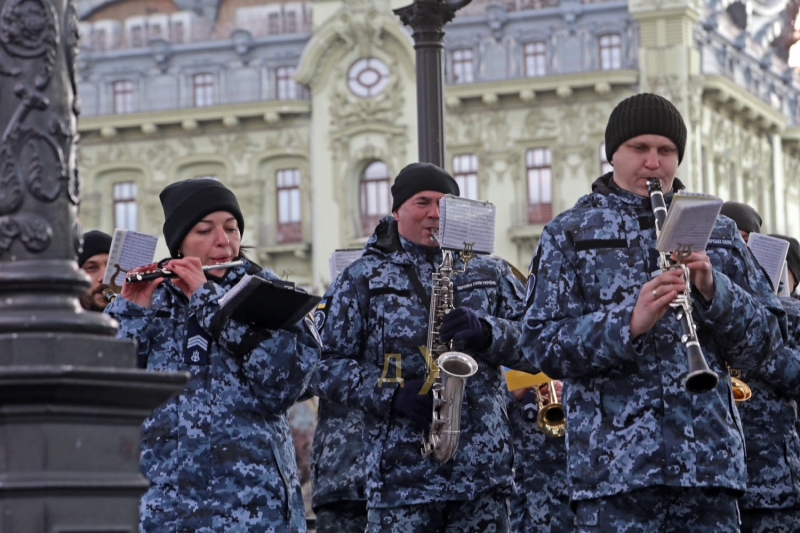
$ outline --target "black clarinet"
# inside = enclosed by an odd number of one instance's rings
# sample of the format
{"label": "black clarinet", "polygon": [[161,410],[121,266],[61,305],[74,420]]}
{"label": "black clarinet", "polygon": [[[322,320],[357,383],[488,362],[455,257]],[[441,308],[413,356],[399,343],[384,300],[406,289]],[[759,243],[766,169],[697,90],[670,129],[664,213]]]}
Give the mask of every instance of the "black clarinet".
{"label": "black clarinet", "polygon": [[[685,282],[685,289],[683,293],[678,295],[670,304],[680,325],[681,333],[681,342],[686,346],[689,372],[683,382],[684,387],[688,392],[697,394],[710,391],[716,387],[719,379],[718,375],[709,368],[700,346],[692,316],[692,303],[690,291],[690,275],[688,267],[684,264],[672,262],[667,253],[659,252],[661,259],[661,266],[662,272],[679,268],[683,270],[683,275]],[[667,214],[667,210],[660,180],[656,179],[648,179],[648,190],[652,208],[655,218],[656,235],[659,236]]]}

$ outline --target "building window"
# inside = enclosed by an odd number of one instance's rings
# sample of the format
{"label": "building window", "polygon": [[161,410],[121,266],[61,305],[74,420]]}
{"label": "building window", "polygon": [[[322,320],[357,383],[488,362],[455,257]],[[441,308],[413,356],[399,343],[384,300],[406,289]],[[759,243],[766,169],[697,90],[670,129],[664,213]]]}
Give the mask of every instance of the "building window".
{"label": "building window", "polygon": [[277,217],[278,225],[277,237],[280,244],[286,243],[301,242],[302,238],[301,207],[300,180],[300,171],[296,169],[283,169],[276,172]]}
{"label": "building window", "polygon": [[297,33],[297,14],[293,11],[286,11],[284,21],[285,29],[285,33]]}
{"label": "building window", "polygon": [[138,220],[138,209],[136,201],[137,195],[137,184],[134,182],[120,182],[113,185],[114,219],[115,228],[133,230],[137,230]]}
{"label": "building window", "polygon": [[610,34],[599,37],[600,70],[612,70],[621,68],[622,48],[622,42],[620,34]]}
{"label": "building window", "polygon": [[366,98],[375,96],[383,92],[389,81],[390,72],[388,67],[382,60],[375,58],[362,58],[357,61],[349,68],[347,76],[348,87],[352,93],[359,97]]}
{"label": "building window", "polygon": [[549,148],[538,148],[527,150],[526,155],[527,186],[528,206],[528,224],[540,224],[548,222],[552,217],[552,192],[551,169],[551,152]]}
{"label": "building window", "polygon": [[180,43],[184,43],[185,38],[185,34],[184,25],[183,21],[176,21],[172,23],[172,33],[171,31],[172,42],[180,44]]}
{"label": "building window", "polygon": [[281,28],[280,13],[270,13],[268,16],[268,33],[272,35],[281,33]]}
{"label": "building window", "polygon": [[538,42],[527,43],[524,47],[524,53],[525,75],[528,77],[543,76],[547,74],[546,63],[546,57],[547,51],[545,42],[537,41]]}
{"label": "building window", "polygon": [[600,167],[600,174],[601,176],[613,171],[613,167],[607,159],[605,147],[605,143],[601,143],[599,147]]}
{"label": "building window", "polygon": [[102,51],[106,50],[107,46],[106,37],[107,34],[105,29],[94,29],[91,35],[91,39],[92,47],[95,50]]}
{"label": "building window", "polygon": [[131,47],[136,48],[144,46],[144,42],[143,29],[141,25],[131,26]]}
{"label": "building window", "polygon": [[478,164],[477,155],[473,154],[462,154],[453,157],[453,176],[458,184],[461,197],[474,200],[478,200]]}
{"label": "building window", "polygon": [[297,85],[294,80],[293,76],[295,69],[294,67],[278,67],[276,70],[276,91],[277,99],[282,100],[292,100],[297,98]]}
{"label": "building window", "polygon": [[114,82],[112,87],[113,95],[113,109],[115,114],[122,114],[134,112],[134,85],[132,81],[126,80]]}
{"label": "building window", "polygon": [[391,213],[390,190],[390,176],[388,166],[380,161],[375,161],[365,168],[360,180],[361,206],[362,235],[367,236],[371,235],[381,218]]}
{"label": "building window", "polygon": [[193,75],[193,85],[194,103],[195,107],[201,107],[213,105],[214,101],[214,82],[213,75],[209,73],[202,73]]}
{"label": "building window", "polygon": [[452,58],[453,83],[457,84],[470,83],[474,82],[473,63],[473,51],[470,49],[458,49],[453,51]]}

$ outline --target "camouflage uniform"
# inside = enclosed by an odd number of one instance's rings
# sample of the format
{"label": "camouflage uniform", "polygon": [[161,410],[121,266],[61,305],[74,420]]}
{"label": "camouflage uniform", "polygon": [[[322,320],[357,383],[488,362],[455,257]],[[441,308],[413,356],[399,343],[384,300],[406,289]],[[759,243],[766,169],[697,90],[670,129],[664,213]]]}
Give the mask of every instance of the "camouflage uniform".
{"label": "camouflage uniform", "polygon": [[519,402],[508,393],[508,413],[511,424],[515,454],[515,475],[516,493],[510,497],[511,529],[512,533],[557,533],[574,531],[574,515],[569,506],[569,487],[567,481],[567,463],[565,438],[547,437],[539,428],[536,421],[539,411],[532,390]]}
{"label": "camouflage uniform", "polygon": [[[141,469],[152,484],[141,500],[141,530],[147,532],[305,532],[305,518],[292,441],[286,413],[307,383],[319,357],[319,346],[312,331],[300,325],[277,331],[256,330],[233,320],[215,321],[219,298],[249,270],[258,271],[248,264],[230,269],[218,283],[210,281],[198,288],[189,300],[171,281],[163,281],[153,294],[151,309],[143,308],[119,296],[105,311],[120,322],[119,337],[137,339],[141,356],[149,371],[189,371],[193,376],[182,393],[154,411],[143,425]],[[190,324],[197,324],[209,340],[207,352],[185,350]],[[269,279],[278,279],[270,270],[258,274]]]}
{"label": "camouflage uniform", "polygon": [[[608,173],[595,182],[592,194],[582,197],[573,208],[559,215],[545,227],[532,263],[522,345],[523,352],[550,377],[568,380],[564,397],[567,415],[567,450],[573,503],[621,494],[648,487],[717,487],[740,493],[745,490],[744,444],[740,421],[733,399],[725,361],[738,368],[751,369],[765,363],[782,348],[780,325],[784,314],[763,273],[755,264],[733,222],[722,216],[715,224],[707,251],[714,269],[715,294],[709,305],[695,292],[693,316],[708,365],[721,377],[716,389],[704,394],[689,394],[681,384],[687,372],[687,358],[675,313],[667,312],[650,331],[631,340],[630,319],[640,287],[658,272],[654,220],[649,199],[617,188]],[[683,187],[677,179],[674,188]],[[672,191],[665,196],[669,204]]]}
{"label": "camouflage uniform", "polygon": [[[404,268],[408,265],[415,270],[430,299],[431,274],[441,262],[441,250],[413,244],[398,235],[396,222],[388,216],[379,224],[366,246],[364,255],[345,269],[326,294],[329,308],[326,317],[322,317],[321,335],[324,347],[315,387],[325,399],[360,409],[364,414],[364,442],[366,460],[368,509],[383,509],[437,502],[474,500],[480,495],[495,494],[504,501],[513,488],[513,454],[504,397],[504,382],[500,365],[532,371],[517,349],[523,305],[523,288],[501,259],[478,255],[468,264],[467,272],[454,275],[454,305],[470,307],[490,326],[491,343],[483,352],[457,347],[477,358],[478,372],[469,379],[463,403],[459,449],[454,458],[445,464],[421,457],[421,431],[409,418],[390,416],[392,399],[401,379],[423,379],[427,370],[422,350],[427,344],[428,311],[417,295]],[[455,269],[463,268],[462,260],[455,259]]]}
{"label": "camouflage uniform", "polygon": [[[317,533],[363,533],[367,524],[364,461],[362,454],[362,441],[363,417],[362,412],[321,398],[319,402],[318,419],[312,447],[312,505],[317,517]],[[318,311],[317,316],[324,316],[325,302]]]}
{"label": "camouflage uniform", "polygon": [[752,390],[752,398],[738,405],[745,437],[747,464],[747,493],[738,501],[742,512],[743,526],[742,531],[791,531],[793,527],[800,530],[800,440],[796,431],[797,413],[797,400],[800,396],[800,352],[797,345],[800,337],[800,301],[789,298],[781,298],[789,323],[789,338],[786,344],[787,358],[769,361],[763,368],[742,372],[742,379]]}

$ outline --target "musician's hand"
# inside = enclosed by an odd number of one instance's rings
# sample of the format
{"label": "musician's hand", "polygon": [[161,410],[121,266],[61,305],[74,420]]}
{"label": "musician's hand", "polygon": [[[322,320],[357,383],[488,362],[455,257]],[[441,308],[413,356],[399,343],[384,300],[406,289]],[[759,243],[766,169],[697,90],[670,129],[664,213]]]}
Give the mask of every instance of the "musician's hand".
{"label": "musician's hand", "polygon": [[439,329],[440,337],[443,341],[448,342],[453,339],[466,342],[472,347],[479,350],[484,348],[489,344],[485,330],[476,313],[469,308],[465,307],[459,307],[444,315],[441,326]]}
{"label": "musician's hand", "polygon": [[685,291],[685,283],[682,276],[682,269],[674,269],[663,273],[644,284],[641,289],[631,316],[631,340],[650,330],[661,317],[666,313],[670,303],[677,297],[678,293]]}
{"label": "musician's hand", "polygon": [[[688,267],[690,271],[690,282],[702,295],[706,301],[711,301],[714,293],[714,284],[711,261],[705,251],[693,252],[687,257],[679,261]],[[673,253],[673,261],[678,259]]]}
{"label": "musician's hand", "polygon": [[521,401],[523,397],[528,391],[533,389],[530,387],[523,387],[525,388],[521,388],[510,391],[511,394],[517,401]]}
{"label": "musician's hand", "polygon": [[[545,403],[549,403],[550,399],[549,382],[545,382],[539,386],[539,393],[544,401]],[[563,386],[561,380],[553,380],[553,384],[556,391],[556,397],[561,398]]]}
{"label": "musician's hand", "polygon": [[403,386],[396,389],[392,399],[391,409],[392,415],[406,417],[410,419],[418,426],[423,429],[428,428],[432,422],[433,404],[432,394],[429,390],[428,394],[419,394],[425,380],[421,379],[410,380],[406,379],[403,384]]}
{"label": "musician's hand", "polygon": [[[120,293],[125,299],[142,307],[151,308],[152,296],[155,289],[165,278],[157,278],[157,279],[146,281],[140,281],[132,283],[124,282]],[[130,270],[128,274],[139,272],[148,272],[158,268],[157,263],[141,266]]]}
{"label": "musician's hand", "polygon": [[198,257],[185,257],[178,259],[172,259],[165,264],[164,267],[174,273],[176,277],[171,278],[172,283],[176,286],[189,298],[193,295],[195,291],[207,281],[205,274],[202,269],[202,263]]}

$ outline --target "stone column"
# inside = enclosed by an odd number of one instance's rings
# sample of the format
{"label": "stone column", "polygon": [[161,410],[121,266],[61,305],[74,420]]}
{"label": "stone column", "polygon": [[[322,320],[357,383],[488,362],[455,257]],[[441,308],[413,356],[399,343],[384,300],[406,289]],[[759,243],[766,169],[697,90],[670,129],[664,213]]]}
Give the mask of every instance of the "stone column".
{"label": "stone column", "polygon": [[186,373],[157,373],[135,370],[135,343],[113,339],[118,325],[104,314],[82,311],[77,299],[90,283],[76,265],[80,232],[76,217],[79,200],[79,187],[76,166],[76,120],[78,109],[74,71],[78,37],[78,19],[73,0],[0,0],[0,205],[0,531],[138,531],[138,501],[148,482],[139,472],[139,426],[152,410],[184,386]]}

